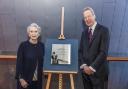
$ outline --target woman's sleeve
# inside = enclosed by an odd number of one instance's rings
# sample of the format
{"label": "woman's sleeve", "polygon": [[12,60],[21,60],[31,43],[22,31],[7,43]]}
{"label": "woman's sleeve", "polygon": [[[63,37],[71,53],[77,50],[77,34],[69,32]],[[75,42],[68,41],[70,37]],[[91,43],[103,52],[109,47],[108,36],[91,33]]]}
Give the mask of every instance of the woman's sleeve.
{"label": "woman's sleeve", "polygon": [[15,77],[16,79],[23,78],[23,52],[24,48],[23,47],[23,43],[21,43],[18,49],[17,54],[16,67],[16,73]]}

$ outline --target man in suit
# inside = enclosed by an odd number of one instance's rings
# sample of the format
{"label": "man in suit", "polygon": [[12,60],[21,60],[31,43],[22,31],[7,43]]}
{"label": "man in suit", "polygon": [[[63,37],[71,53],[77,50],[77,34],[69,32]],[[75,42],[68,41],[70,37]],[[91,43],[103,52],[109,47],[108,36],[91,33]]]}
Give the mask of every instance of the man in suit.
{"label": "man in suit", "polygon": [[84,21],[84,25],[86,25],[84,31],[82,33],[80,42],[79,53],[79,63],[82,74],[83,81],[84,87],[84,89],[104,89],[105,85],[104,82],[107,81],[108,77],[108,63],[106,58],[107,58],[108,49],[109,45],[109,33],[107,28],[102,25],[101,25],[98,23],[97,23],[95,14],[92,8],[90,7],[88,7],[84,9],[83,13]]}
{"label": "man in suit", "polygon": [[56,53],[54,52],[53,52],[51,57],[52,59],[52,64],[58,64],[58,60],[57,57],[58,57]]}

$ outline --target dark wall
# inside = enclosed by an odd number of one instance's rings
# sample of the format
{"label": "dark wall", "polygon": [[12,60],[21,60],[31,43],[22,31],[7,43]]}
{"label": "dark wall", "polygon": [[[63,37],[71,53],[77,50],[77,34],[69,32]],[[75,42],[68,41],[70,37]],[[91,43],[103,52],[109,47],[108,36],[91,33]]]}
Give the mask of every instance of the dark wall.
{"label": "dark wall", "polygon": [[128,46],[127,48],[128,43],[127,38],[128,40],[128,34],[127,36],[128,30],[127,31],[128,25],[128,1],[126,0],[0,0],[0,50],[3,50],[16,51],[18,46],[20,42],[26,40],[27,36],[26,35],[26,30],[27,26],[33,22],[35,22],[41,26],[42,28],[42,40],[44,43],[47,38],[56,38],[59,36],[60,30],[60,23],[61,7],[64,6],[65,8],[65,25],[64,30],[65,28],[65,34],[66,38],[75,38],[79,40],[82,30],[81,19],[82,21],[82,11],[84,7],[89,6],[93,7],[95,11],[97,18],[98,22],[108,27],[110,31],[110,42],[109,55],[114,56],[128,56]]}
{"label": "dark wall", "polygon": [[0,89],[16,89],[16,82],[14,78],[15,74],[15,61],[6,61],[8,60],[4,61],[3,62],[0,58],[0,72],[1,70],[0,75]]}
{"label": "dark wall", "polygon": [[[45,42],[47,38],[56,38],[59,36],[60,32],[60,23],[61,7],[64,6],[65,8],[65,25],[64,30],[65,28],[65,34],[66,38],[75,38],[79,40],[82,30],[82,11],[84,7],[89,6],[93,7],[95,11],[97,17],[97,21],[102,24],[108,27],[110,32],[110,39],[109,56],[128,56],[128,40],[127,42],[128,36],[128,0],[0,0],[0,50],[5,51],[16,51],[18,46],[20,42],[25,40],[27,39],[26,30],[27,26],[33,22],[35,22],[42,27],[42,41]],[[109,85],[108,84],[109,89],[127,89],[128,80],[127,75],[128,74],[127,67],[128,66],[127,62],[110,62],[110,66]],[[2,71],[0,74],[0,86],[1,84],[0,89],[15,89],[14,73],[15,69],[15,62],[1,61],[0,62],[0,71]],[[3,84],[7,83],[7,85],[6,86]],[[4,81],[7,80],[9,81]]]}
{"label": "dark wall", "polygon": [[108,82],[109,80],[108,85],[108,89],[128,89],[128,70],[127,72],[128,66],[128,61],[112,61],[109,63],[109,67],[110,71]]}

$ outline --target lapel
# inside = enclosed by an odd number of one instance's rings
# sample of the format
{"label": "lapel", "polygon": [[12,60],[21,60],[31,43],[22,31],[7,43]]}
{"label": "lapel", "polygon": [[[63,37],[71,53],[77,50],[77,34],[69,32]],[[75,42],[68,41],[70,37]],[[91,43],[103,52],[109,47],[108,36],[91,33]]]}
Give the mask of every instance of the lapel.
{"label": "lapel", "polygon": [[90,47],[95,39],[98,33],[100,25],[97,23],[97,24],[94,31],[93,35],[92,40],[89,46]]}
{"label": "lapel", "polygon": [[88,33],[88,29],[86,28],[85,32],[84,30],[84,34],[85,42],[84,40],[85,43],[83,44],[86,44],[86,47],[89,48],[89,44]]}

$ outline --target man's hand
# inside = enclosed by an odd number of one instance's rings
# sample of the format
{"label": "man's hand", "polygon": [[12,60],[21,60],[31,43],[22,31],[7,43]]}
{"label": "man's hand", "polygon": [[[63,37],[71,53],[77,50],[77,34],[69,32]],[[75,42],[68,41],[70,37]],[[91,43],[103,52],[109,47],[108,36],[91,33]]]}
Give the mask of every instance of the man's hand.
{"label": "man's hand", "polygon": [[90,67],[86,65],[86,67],[85,65],[83,71],[88,75],[92,75],[94,72],[89,68]]}
{"label": "man's hand", "polygon": [[27,88],[28,87],[28,83],[23,79],[21,79],[19,80],[21,85],[23,88]]}

